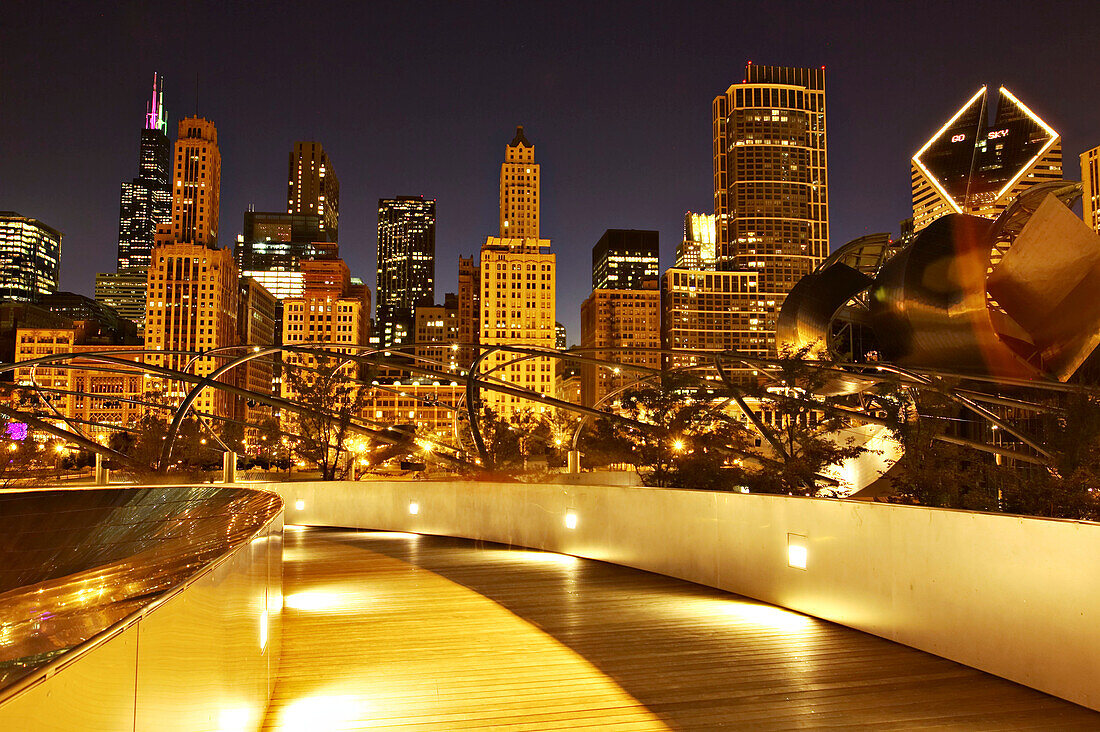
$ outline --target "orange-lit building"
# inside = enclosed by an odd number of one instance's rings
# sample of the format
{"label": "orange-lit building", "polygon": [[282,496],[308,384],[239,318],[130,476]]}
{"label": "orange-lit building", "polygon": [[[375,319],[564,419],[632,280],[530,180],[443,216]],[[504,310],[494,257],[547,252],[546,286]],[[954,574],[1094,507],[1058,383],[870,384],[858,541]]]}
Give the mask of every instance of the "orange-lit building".
{"label": "orange-lit building", "polygon": [[1083,189],[1083,216],[1086,223],[1094,230],[1100,233],[1100,145],[1085,152],[1080,155],[1081,174]]}
{"label": "orange-lit building", "polygon": [[540,183],[540,170],[534,156],[534,147],[524,135],[523,127],[519,126],[513,139],[506,148],[505,162],[501,165],[500,182],[500,238],[539,239]]}
{"label": "orange-lit building", "polygon": [[[276,298],[256,279],[242,276],[239,280],[238,310],[237,317],[238,343],[255,348],[273,345],[275,338]],[[239,385],[244,388],[267,395],[273,394],[276,356],[260,356],[245,363],[236,370]],[[251,423],[256,423],[273,412],[269,406],[245,400],[242,418]]]}
{"label": "orange-lit building", "polygon": [[[733,274],[708,295],[733,294],[721,308],[734,312],[748,305],[757,311],[744,317],[759,328],[736,328],[729,347],[757,356],[776,355],[775,327],[782,304],[793,285],[816,268],[829,254],[827,131],[825,69],[764,66],[749,63],[742,83],[734,84],[712,101],[714,198],[716,238],[716,269]],[[751,281],[762,297],[743,300],[729,287]],[[709,280],[693,279],[697,289]]]}
{"label": "orange-lit building", "polygon": [[[301,263],[304,282],[304,291],[301,297],[288,298],[283,301],[283,319],[282,323],[283,345],[322,344],[328,349],[357,355],[361,349],[345,348],[340,346],[360,346],[368,343],[370,324],[370,293],[366,286],[353,284],[346,263],[340,259],[305,261]],[[297,364],[312,367],[316,364],[315,358],[287,353],[282,359],[290,368]],[[359,370],[356,364],[347,364],[341,368],[349,377],[358,378]],[[281,390],[284,397],[292,397],[292,390],[284,375]]]}
{"label": "orange-lit building", "polygon": [[217,131],[213,123],[203,118],[187,117],[179,122],[177,140],[175,144],[173,162],[171,241],[178,243],[216,244],[218,235],[221,157],[217,139]]}
{"label": "orange-lit building", "polygon": [[[155,246],[149,271],[146,319],[145,345],[147,349],[165,351],[203,351],[239,344],[237,321],[239,302],[238,272],[231,252],[199,244],[175,243]],[[205,376],[225,362],[226,358],[202,357],[191,362],[191,356],[170,354],[161,355],[151,354],[148,358],[151,363],[181,370],[188,369],[196,375]],[[205,389],[195,403],[196,410],[221,416],[234,416],[236,400],[220,389]],[[173,400],[183,397],[191,384],[157,379],[156,383],[163,389],[162,396]],[[230,372],[218,380],[235,384],[236,375]]]}
{"label": "orange-lit building", "polygon": [[[85,423],[94,423],[124,427],[136,425],[147,411],[140,402],[145,400],[149,384],[139,367],[132,368],[100,362],[89,356],[76,356],[55,366],[21,367],[16,369],[15,378],[21,400],[17,408],[36,412],[47,419],[56,418],[57,413],[76,421],[81,430],[95,437],[106,437],[110,428],[97,428]],[[95,351],[140,351],[143,346],[90,345],[82,344],[82,330],[78,327],[66,328],[21,328],[17,330],[15,360],[19,362],[61,353],[86,354]],[[118,357],[140,363],[142,358],[138,352],[133,355],[113,354]],[[41,401],[48,401],[57,412]]]}
{"label": "orange-lit building", "polygon": [[[550,240],[539,238],[539,169],[534,160],[534,149],[520,127],[506,150],[505,161],[501,168],[500,213],[500,237],[488,237],[481,249],[479,265],[480,295],[480,345],[530,346],[551,349],[555,347],[555,295],[556,256],[550,252]],[[504,366],[516,356],[497,351],[481,362],[480,371],[492,371],[492,376],[515,386],[550,396],[556,393],[556,375],[553,359],[535,358]],[[544,411],[545,406],[528,399],[482,389],[482,403],[500,414],[510,415],[523,410]]]}
{"label": "orange-lit building", "polygon": [[459,313],[458,299],[454,293],[447,293],[443,305],[419,305],[414,310],[414,353],[418,359],[429,359],[436,363],[430,364],[425,361],[418,361],[416,365],[425,368],[453,373],[458,371],[460,364],[460,350],[457,346],[460,340]]}
{"label": "orange-lit building", "polygon": [[[656,278],[644,282],[643,289],[595,289],[581,306],[581,346],[585,349],[584,356],[658,370],[662,367],[660,353],[644,351],[620,351],[616,349],[659,349],[661,345],[661,295]],[[641,374],[628,370],[612,370],[583,362],[580,367],[582,403],[586,406],[595,406],[611,393],[638,380]]]}
{"label": "orange-lit building", "polygon": [[475,346],[479,343],[481,314],[480,307],[480,259],[472,257],[459,257],[458,289],[459,349],[459,361],[462,367],[468,367],[476,351]]}
{"label": "orange-lit building", "polygon": [[415,426],[417,435],[449,443],[453,442],[456,410],[462,408],[463,387],[452,381],[415,379],[397,380],[392,383],[372,385],[367,391],[362,416],[366,422],[377,428],[382,428],[399,425]]}
{"label": "orange-lit building", "polygon": [[291,214],[313,214],[319,217],[321,230],[326,236],[328,241],[338,241],[339,199],[339,183],[331,162],[320,143],[309,141],[297,141],[289,155],[288,176],[288,201],[287,212]]}

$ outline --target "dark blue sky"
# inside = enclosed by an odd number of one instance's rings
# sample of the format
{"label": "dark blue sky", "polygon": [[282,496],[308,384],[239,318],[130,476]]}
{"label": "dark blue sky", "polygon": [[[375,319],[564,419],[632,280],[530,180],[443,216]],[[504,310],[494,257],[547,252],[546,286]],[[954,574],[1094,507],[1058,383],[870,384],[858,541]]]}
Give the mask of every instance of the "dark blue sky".
{"label": "dark blue sky", "polygon": [[894,230],[909,213],[909,157],[981,83],[1004,84],[1063,135],[1067,177],[1078,176],[1077,154],[1100,143],[1100,6],[1096,3],[979,2],[451,3],[412,2],[324,3],[59,3],[7,0],[0,32],[0,208],[40,218],[63,231],[62,287],[91,295],[95,272],[114,269],[120,183],[136,174],[138,142],[152,71],[165,75],[170,123],[197,111],[217,124],[223,160],[220,244],[232,247],[246,209],[283,210],[288,152],[295,139],[319,139],[330,154],[341,183],[341,253],[373,290],[377,198],[420,193],[438,199],[437,297],[456,287],[458,254],[476,252],[485,236],[496,233],[499,162],[517,124],[524,124],[543,169],[542,230],[559,256],[558,317],[579,341],[579,305],[590,290],[590,249],[606,228],[651,228],[660,230],[663,267],[672,261],[685,210],[711,211],[710,100],[742,77],[744,63],[827,66],[832,247],[865,233]]}

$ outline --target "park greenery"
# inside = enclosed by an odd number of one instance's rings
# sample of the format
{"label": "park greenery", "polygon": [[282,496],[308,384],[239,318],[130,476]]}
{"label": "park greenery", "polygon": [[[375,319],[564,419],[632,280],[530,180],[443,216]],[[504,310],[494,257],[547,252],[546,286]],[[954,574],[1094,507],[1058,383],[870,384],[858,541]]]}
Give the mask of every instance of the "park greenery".
{"label": "park greenery", "polygon": [[[458,421],[459,456],[479,465],[471,476],[524,480],[544,479],[564,469],[575,441],[586,470],[634,469],[645,484],[656,487],[816,496],[842,495],[831,469],[865,451],[836,437],[840,430],[851,425],[852,406],[829,387],[836,372],[798,352],[782,355],[765,377],[723,383],[670,374],[660,383],[643,382],[622,393],[606,414],[582,416],[552,409],[521,412],[508,419],[483,408],[478,419],[487,459],[481,459],[464,416]],[[928,506],[1100,521],[1100,395],[1087,388],[1007,388],[996,413],[1007,428],[997,432],[986,419],[947,395],[947,387],[917,389],[899,382],[865,391],[857,408],[883,422],[903,448],[902,457],[879,484],[875,499]],[[202,481],[217,473],[225,450],[236,452],[246,464],[268,469],[317,471],[323,480],[347,479],[378,468],[416,471],[431,463],[432,440],[410,424],[371,426],[361,422],[364,400],[362,383],[345,378],[342,360],[322,358],[307,365],[286,365],[282,378],[302,411],[262,412],[253,425],[194,413],[183,420],[167,461],[163,457],[171,410],[152,410],[136,424],[120,426],[107,438],[106,446],[128,459],[109,464],[140,482]],[[94,461],[92,453],[21,425],[22,432],[7,432],[0,470],[0,485],[13,486],[87,469]],[[1010,433],[1027,433],[1040,449],[1031,449]],[[977,448],[997,444],[1000,455]]]}

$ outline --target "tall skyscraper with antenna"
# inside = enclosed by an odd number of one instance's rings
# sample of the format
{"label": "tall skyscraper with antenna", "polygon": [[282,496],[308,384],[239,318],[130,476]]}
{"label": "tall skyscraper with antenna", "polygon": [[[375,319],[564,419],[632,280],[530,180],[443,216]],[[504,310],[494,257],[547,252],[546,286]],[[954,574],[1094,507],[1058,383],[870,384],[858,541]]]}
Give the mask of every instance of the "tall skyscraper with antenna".
{"label": "tall skyscraper with antenna", "polygon": [[167,119],[163,104],[163,79],[154,73],[152,93],[145,117],[145,123],[141,134],[138,177],[122,184],[121,194],[117,264],[119,270],[149,266],[157,225],[171,222],[171,144],[167,135]]}
{"label": "tall skyscraper with antenna", "polygon": [[140,140],[139,169],[137,177],[121,185],[118,244],[117,249],[117,271],[113,273],[99,273],[96,278],[96,300],[114,308],[124,317],[131,319],[138,325],[139,332],[143,330],[146,310],[146,272],[150,264],[157,226],[171,223],[172,196],[171,185],[171,143],[167,135],[167,118],[163,103],[163,78],[154,73],[152,92],[147,108]]}

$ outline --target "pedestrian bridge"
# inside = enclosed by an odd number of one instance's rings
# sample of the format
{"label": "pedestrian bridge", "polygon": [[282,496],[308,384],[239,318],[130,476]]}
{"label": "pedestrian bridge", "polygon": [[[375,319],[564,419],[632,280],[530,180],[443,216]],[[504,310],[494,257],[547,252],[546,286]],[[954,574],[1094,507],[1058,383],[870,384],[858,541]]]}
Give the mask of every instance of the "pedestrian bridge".
{"label": "pedestrian bridge", "polygon": [[[266,504],[231,488],[218,489],[185,510],[158,514],[146,503],[118,526],[139,513],[159,538],[198,536],[224,553],[159,594],[148,585],[139,592],[149,603],[98,630],[85,618],[90,638],[64,646],[0,690],[0,729],[316,730],[337,729],[779,729],[826,726],[897,727],[1097,729],[1100,655],[1095,525],[840,501],[602,486],[397,482],[256,485],[281,494],[285,509],[257,518]],[[126,506],[141,489],[79,492],[98,512],[100,541],[119,534],[102,505]],[[226,492],[244,495],[252,519],[231,518],[225,545],[211,540],[210,519],[225,518]],[[0,595],[0,634],[11,645],[10,590]],[[98,579],[82,571],[80,591],[95,589]],[[142,561],[165,563],[145,542]],[[107,565],[135,565],[116,550]],[[0,523],[12,517],[11,501],[0,503]],[[82,594],[65,596],[70,619]],[[88,499],[91,493],[117,493],[106,502]]]}

